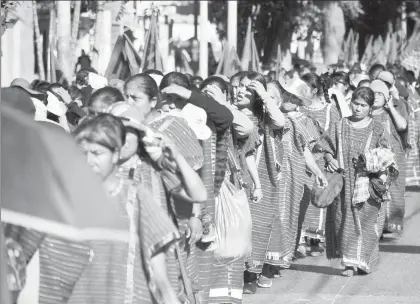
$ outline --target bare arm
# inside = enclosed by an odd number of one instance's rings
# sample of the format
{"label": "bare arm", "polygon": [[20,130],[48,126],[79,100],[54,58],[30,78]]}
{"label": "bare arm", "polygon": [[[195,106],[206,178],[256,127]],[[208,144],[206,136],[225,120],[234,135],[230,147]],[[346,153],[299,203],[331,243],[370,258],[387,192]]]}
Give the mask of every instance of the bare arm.
{"label": "bare arm", "polygon": [[315,159],[314,159],[313,155],[308,148],[309,147],[305,147],[304,152],[305,161],[307,166],[310,170],[316,177],[317,184],[324,187],[328,185],[328,181],[325,175],[316,163]]}
{"label": "bare arm", "polygon": [[167,275],[166,262],[166,257],[164,252],[161,252],[151,258],[151,266],[153,273],[155,282],[157,287],[162,295],[162,299],[164,303],[170,303],[179,304],[181,303],[178,298],[170,283]]}
{"label": "bare arm", "polygon": [[264,97],[264,101],[265,107],[269,116],[272,121],[273,128],[278,129],[282,129],[285,125],[285,117],[278,106],[277,107],[276,101],[272,98],[268,96]]}
{"label": "bare arm", "polygon": [[401,132],[406,130],[407,128],[407,120],[397,111],[395,107],[389,107],[389,112],[391,117],[393,121],[397,131]]}
{"label": "bare arm", "polygon": [[246,162],[248,169],[248,170],[253,181],[254,185],[256,189],[261,189],[261,185],[256,162],[255,156],[251,154],[251,155],[246,156]]}

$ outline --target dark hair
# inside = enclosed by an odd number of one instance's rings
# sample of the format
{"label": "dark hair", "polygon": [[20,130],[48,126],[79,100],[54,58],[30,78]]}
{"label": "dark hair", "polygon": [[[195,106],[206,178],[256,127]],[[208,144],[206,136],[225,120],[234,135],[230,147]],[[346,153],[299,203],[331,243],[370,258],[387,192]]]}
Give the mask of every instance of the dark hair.
{"label": "dark hair", "polygon": [[357,87],[359,87],[357,88],[361,87],[367,83],[371,84],[369,83],[372,82],[368,79],[364,79],[359,82]]}
{"label": "dark hair", "polygon": [[232,82],[233,79],[238,79],[236,78],[242,79],[244,75],[246,75],[247,72],[243,71],[240,71],[236,73],[232,76],[231,75],[230,81]]}
{"label": "dark hair", "polygon": [[115,103],[124,100],[124,97],[120,91],[113,87],[107,86],[100,89],[99,89],[92,94],[88,102],[88,106],[90,106],[94,103],[98,101],[102,102],[108,106],[110,106]]}
{"label": "dark hair", "polygon": [[368,87],[359,87],[353,92],[352,97],[352,101],[359,98],[363,99],[369,106],[372,106],[374,103],[375,97],[374,93],[372,89]]}
{"label": "dark hair", "polygon": [[304,75],[301,78],[312,90],[317,89],[317,94],[318,96],[322,96],[323,93],[321,79],[316,73],[308,73]]}
{"label": "dark hair", "polygon": [[126,130],[121,120],[113,115],[105,113],[101,113],[93,118],[89,118],[82,121],[73,132],[75,139],[78,144],[84,141],[101,145],[105,147],[114,152],[118,151],[122,148],[125,143],[126,134]]}
{"label": "dark hair", "polygon": [[386,70],[385,66],[384,66],[381,64],[375,64],[373,65],[372,65],[369,71],[369,76],[371,80],[375,80],[380,72]]}
{"label": "dark hair", "polygon": [[160,84],[159,89],[162,90],[167,87],[173,84],[175,84],[185,88],[190,89],[191,85],[190,81],[187,76],[179,72],[170,72],[164,76]]}
{"label": "dark hair", "polygon": [[164,75],[161,71],[154,69],[150,69],[145,71],[142,73],[150,75],[154,74],[155,75],[159,75],[163,77]]}
{"label": "dark hair", "polygon": [[263,85],[266,90],[267,88],[267,83],[263,75],[257,72],[253,71],[249,71],[241,77],[241,80],[245,78],[245,77],[251,80],[254,80],[259,82]]}
{"label": "dark hair", "polygon": [[[260,122],[263,118],[264,110],[263,104],[259,96],[254,92],[256,99],[253,106],[252,111],[257,118],[258,118]],[[242,76],[241,81],[242,79],[247,78],[252,81],[257,81],[261,83],[266,90],[267,88],[267,84],[265,79],[263,75],[257,72],[251,71],[250,71],[246,73],[246,74]]]}
{"label": "dark hair", "polygon": [[33,90],[46,94],[47,91],[49,90],[50,84],[49,82],[41,80],[34,80],[31,85]]}
{"label": "dark hair", "polygon": [[200,85],[199,89],[202,90],[207,86],[211,85],[215,85],[219,87],[222,91],[222,92],[227,93],[228,87],[227,83],[220,77],[216,76],[211,76],[203,81]]}
{"label": "dark hair", "polygon": [[410,84],[416,81],[414,72],[410,70],[406,70],[404,74],[406,79],[408,80],[409,84]]}
{"label": "dark hair", "polygon": [[70,86],[68,91],[70,96],[72,99],[73,100],[78,99],[82,99],[83,97],[82,91],[75,86],[73,85],[71,86]]}
{"label": "dark hair", "polygon": [[273,80],[277,80],[276,77],[276,71],[270,71],[268,74],[269,77]]}
{"label": "dark hair", "polygon": [[185,75],[190,83],[191,83],[193,76],[191,74],[187,73],[183,74]]}
{"label": "dark hair", "polygon": [[91,71],[87,69],[81,69],[83,70],[79,70],[76,74],[76,79],[75,81],[76,85],[83,86],[85,86],[89,85],[89,80],[88,82],[89,77],[89,73],[91,73]]}
{"label": "dark hair", "polygon": [[335,72],[331,75],[331,79],[332,79],[334,83],[341,83],[350,87],[351,84],[349,74],[341,71],[342,72]]}
{"label": "dark hair", "polygon": [[159,99],[159,89],[154,79],[148,74],[144,73],[140,73],[129,78],[126,82],[124,86],[125,90],[127,86],[130,83],[134,82],[139,90],[150,98],[150,99],[157,98]]}

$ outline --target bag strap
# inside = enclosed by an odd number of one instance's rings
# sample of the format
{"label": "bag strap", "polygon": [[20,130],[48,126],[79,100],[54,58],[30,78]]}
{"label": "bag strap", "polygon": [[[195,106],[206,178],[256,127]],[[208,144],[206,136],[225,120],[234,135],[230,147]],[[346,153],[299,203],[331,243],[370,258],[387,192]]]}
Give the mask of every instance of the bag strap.
{"label": "bag strap", "polygon": [[338,141],[337,156],[339,159],[339,164],[340,168],[344,169],[343,156],[343,144],[342,140],[343,126],[344,119],[341,119],[338,128]]}

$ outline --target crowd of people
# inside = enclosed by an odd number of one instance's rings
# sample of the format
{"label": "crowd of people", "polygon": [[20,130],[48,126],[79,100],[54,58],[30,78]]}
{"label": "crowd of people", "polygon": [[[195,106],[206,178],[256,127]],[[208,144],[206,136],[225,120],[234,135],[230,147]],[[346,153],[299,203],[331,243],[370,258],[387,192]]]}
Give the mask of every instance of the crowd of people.
{"label": "crowd of people", "polygon": [[241,303],[243,294],[257,293],[259,288],[271,288],[274,279],[287,280],[287,270],[296,259],[322,256],[342,259],[342,276],[368,275],[379,262],[379,242],[385,233],[397,238],[403,230],[406,184],[420,185],[419,139],[420,83],[411,72],[397,65],[387,66],[375,64],[366,72],[357,64],[350,68],[338,65],[321,74],[310,67],[297,66],[291,71],[270,72],[265,75],[252,71],[241,71],[230,77],[216,75],[203,79],[178,72],[164,73],[151,69],[124,80],[115,79],[108,81],[88,68],[78,71],[73,84],[15,79],[9,87],[1,89],[2,107],[13,108],[45,128],[56,128],[65,136],[72,136],[86,158],[86,162],[99,177],[108,196],[118,204],[121,218],[125,221],[129,242],[93,241],[79,242],[3,222],[7,246],[15,246],[6,255],[10,270],[17,269],[18,255],[23,255],[28,266],[38,254],[39,271],[8,272],[8,282],[16,303],[22,302],[23,281],[34,275],[41,279],[35,295],[28,295],[25,303],[133,303]]}

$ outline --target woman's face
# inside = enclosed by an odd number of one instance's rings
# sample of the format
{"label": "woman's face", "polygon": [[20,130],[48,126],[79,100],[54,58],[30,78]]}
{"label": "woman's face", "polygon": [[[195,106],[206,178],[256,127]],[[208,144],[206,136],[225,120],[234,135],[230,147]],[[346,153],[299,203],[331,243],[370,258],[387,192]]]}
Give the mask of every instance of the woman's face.
{"label": "woman's face", "polygon": [[240,82],[240,78],[238,77],[236,77],[231,79],[231,84],[233,88],[233,89],[234,100],[235,104],[238,99],[239,88]]}
{"label": "woman's face", "polygon": [[111,174],[113,173],[116,167],[119,157],[119,152],[114,152],[103,146],[98,144],[85,141],[82,141],[79,145],[82,151],[85,155],[87,159],[88,164],[96,174],[97,174],[104,180]]}
{"label": "woman's face", "polygon": [[366,101],[361,98],[356,98],[358,99],[352,99],[350,105],[353,115],[351,116],[357,120],[361,120],[367,117],[369,114],[371,107]]}
{"label": "woman's face", "polygon": [[126,84],[125,91],[126,97],[127,95],[127,102],[131,105],[137,108],[145,117],[148,116],[156,105],[157,100],[155,99],[151,99],[148,95],[141,91],[135,83],[134,81]]}
{"label": "woman's face", "polygon": [[247,87],[250,85],[251,81],[249,78],[245,77],[240,82],[238,93],[238,100],[237,105],[243,108],[248,107],[254,103],[255,101],[255,92]]}
{"label": "woman's face", "polygon": [[126,138],[125,143],[121,150],[120,159],[123,162],[128,160],[137,153],[139,146],[139,138],[135,130],[128,129],[126,134]]}
{"label": "woman's face", "polygon": [[332,86],[336,89],[344,94],[347,92],[348,88],[348,86],[340,82],[337,82]]}
{"label": "woman's face", "polygon": [[378,109],[382,108],[385,104],[386,102],[384,94],[380,92],[374,92],[375,96],[375,100],[374,103],[373,108]]}

